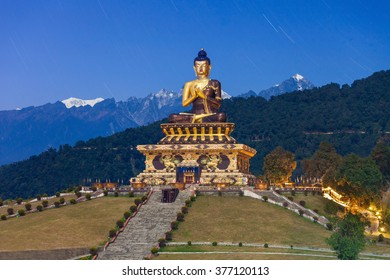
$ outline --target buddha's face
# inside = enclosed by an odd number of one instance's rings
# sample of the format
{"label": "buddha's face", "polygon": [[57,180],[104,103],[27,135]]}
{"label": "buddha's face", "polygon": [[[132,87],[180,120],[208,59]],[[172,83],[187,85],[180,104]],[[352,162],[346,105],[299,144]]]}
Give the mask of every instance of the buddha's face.
{"label": "buddha's face", "polygon": [[208,61],[195,61],[194,68],[196,74],[198,78],[204,78],[208,77],[210,73],[211,65],[209,65]]}

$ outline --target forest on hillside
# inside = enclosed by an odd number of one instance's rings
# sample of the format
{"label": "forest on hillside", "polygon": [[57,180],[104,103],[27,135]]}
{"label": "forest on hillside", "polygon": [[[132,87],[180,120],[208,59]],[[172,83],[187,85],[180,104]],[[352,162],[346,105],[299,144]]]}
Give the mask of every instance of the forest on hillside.
{"label": "forest on hillside", "polygon": [[[352,85],[339,85],[334,83],[301,92],[293,92],[274,97],[267,101],[263,97],[235,98],[224,101],[221,110],[227,113],[229,122],[234,122],[236,127],[232,135],[238,142],[246,144],[256,149],[257,153],[251,162],[251,172],[256,175],[262,174],[263,157],[278,146],[294,153],[299,165],[294,176],[299,175],[302,170],[299,163],[303,159],[311,157],[323,140],[331,143],[342,156],[351,153],[367,157],[378,141],[389,143],[390,133],[390,70],[378,72],[367,78],[355,81]],[[157,143],[163,136],[159,125],[166,119],[147,126],[129,129],[108,137],[100,137],[86,141],[80,141],[73,146],[63,145],[58,149],[51,149],[23,161],[0,167],[0,198],[28,197],[43,193],[52,194],[60,190],[83,183],[86,178],[96,180],[127,181],[144,169],[144,157],[135,149],[136,145]]]}

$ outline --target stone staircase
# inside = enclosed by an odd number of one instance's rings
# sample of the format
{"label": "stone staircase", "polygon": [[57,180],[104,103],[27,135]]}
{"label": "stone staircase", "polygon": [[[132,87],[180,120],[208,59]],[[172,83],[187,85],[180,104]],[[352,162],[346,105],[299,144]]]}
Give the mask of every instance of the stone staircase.
{"label": "stone staircase", "polygon": [[141,260],[149,254],[151,249],[158,243],[158,239],[163,238],[165,233],[170,230],[170,225],[172,221],[176,220],[177,213],[181,211],[181,207],[185,206],[185,200],[189,198],[191,194],[191,190],[180,191],[174,203],[161,203],[162,194],[160,190],[156,190],[151,196],[148,202],[141,207],[137,215],[133,218],[130,221],[122,233],[120,233],[115,242],[109,245],[106,250],[100,253],[99,254],[97,259],[106,260],[126,260],[130,259],[137,260]]}

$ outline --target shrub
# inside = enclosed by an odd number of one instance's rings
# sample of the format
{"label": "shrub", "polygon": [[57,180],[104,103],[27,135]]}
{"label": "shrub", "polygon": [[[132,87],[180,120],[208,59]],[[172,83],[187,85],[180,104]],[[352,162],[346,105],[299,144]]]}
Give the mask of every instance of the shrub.
{"label": "shrub", "polygon": [[134,201],[134,202],[137,206],[142,203],[142,200],[138,198],[137,197]]}
{"label": "shrub", "polygon": [[104,196],[108,196],[108,190],[104,190],[103,192]]}
{"label": "shrub", "polygon": [[17,198],[16,202],[19,206],[23,201],[23,199],[21,198]]}
{"label": "shrub", "polygon": [[36,209],[41,212],[42,210],[43,212],[43,206],[42,205],[38,205],[37,204]]}
{"label": "shrub", "polygon": [[313,211],[318,214],[319,212],[319,210],[318,209],[314,209]]}
{"label": "shrub", "polygon": [[167,241],[171,241],[172,239],[172,234],[170,231],[165,233],[165,238]]}
{"label": "shrub", "polygon": [[47,198],[49,196],[45,193],[43,194],[42,195],[43,198]]}
{"label": "shrub", "polygon": [[25,216],[26,213],[24,209],[20,209],[19,208],[18,213],[20,216]]}
{"label": "shrub", "polygon": [[160,238],[158,241],[160,249],[161,248],[166,246],[166,240],[164,238]]}
{"label": "shrub", "polygon": [[269,247],[268,243],[265,243],[264,246],[264,248],[268,248]]}
{"label": "shrub", "polygon": [[3,201],[0,197],[0,206],[3,206]]}
{"label": "shrub", "polygon": [[191,240],[190,242],[189,240],[187,243],[188,246],[191,246],[192,244]]}
{"label": "shrub", "polygon": [[378,238],[378,242],[383,242],[384,241],[384,237],[383,234],[379,234]]}
{"label": "shrub", "polygon": [[94,193],[95,192],[97,191],[97,187],[96,186],[92,186],[91,189]]}
{"label": "shrub", "polygon": [[47,207],[48,207],[49,202],[47,200],[43,200],[42,202],[42,206],[46,208]]}
{"label": "shrub", "polygon": [[1,215],[1,220],[6,220],[7,219],[6,215]]}
{"label": "shrub", "polygon": [[324,211],[329,214],[334,215],[337,213],[338,209],[337,203],[336,205],[333,201],[327,201],[324,207]]}
{"label": "shrub", "polygon": [[70,200],[71,205],[72,204],[76,204],[78,202],[73,198],[71,199]]}
{"label": "shrub", "polygon": [[40,197],[42,196],[38,194],[36,197],[37,200],[40,201],[42,197]]}
{"label": "shrub", "polygon": [[291,195],[294,196],[296,195],[296,191],[295,190],[291,190]]}
{"label": "shrub", "polygon": [[290,249],[293,249],[293,245],[290,245]]}
{"label": "shrub", "polygon": [[241,190],[240,189],[239,196],[242,197],[244,196],[244,192]]}
{"label": "shrub", "polygon": [[307,196],[308,195],[308,191],[306,189],[304,192],[304,196]]}
{"label": "shrub", "polygon": [[183,214],[187,214],[188,212],[188,207],[187,206],[183,206],[181,209],[181,210]]}
{"label": "shrub", "polygon": [[30,203],[26,203],[28,204],[25,204],[25,207],[26,211],[30,211],[32,209],[32,205]]}
{"label": "shrub", "polygon": [[191,196],[190,199],[192,202],[196,200],[196,197],[195,196]]}
{"label": "shrub", "polygon": [[304,207],[305,207],[306,203],[306,202],[302,200],[298,202],[300,203],[299,204]]}
{"label": "shrub", "polygon": [[60,197],[60,192],[56,192],[55,196],[58,197]]}
{"label": "shrub", "polygon": [[120,196],[119,195],[119,194],[116,190],[114,193],[115,198],[116,197]]}
{"label": "shrub", "polygon": [[314,216],[313,218],[313,222],[316,223],[318,222],[318,217]]}
{"label": "shrub", "polygon": [[316,195],[316,191],[313,190],[312,193],[313,197],[314,196]]}
{"label": "shrub", "polygon": [[131,216],[131,213],[127,211],[128,212],[124,212],[124,218],[127,219]]}
{"label": "shrub", "polygon": [[262,199],[265,203],[266,202],[268,201],[268,196],[264,195],[263,194]]}
{"label": "shrub", "polygon": [[91,200],[91,194],[87,193],[89,194],[86,194],[85,196],[87,200]]}
{"label": "shrub", "polygon": [[95,256],[97,253],[97,248],[95,247],[91,247],[89,250],[90,255]]}
{"label": "shrub", "polygon": [[196,196],[200,196],[200,194],[201,194],[199,190],[197,190],[199,189],[195,190],[195,194]]}
{"label": "shrub", "polygon": [[111,229],[109,232],[109,237],[112,238],[115,236],[117,231],[115,229]]}
{"label": "shrub", "polygon": [[7,211],[8,215],[13,215],[14,213],[14,209],[12,208],[8,208]]}
{"label": "shrub", "polygon": [[287,198],[291,201],[293,201],[295,199],[291,196],[290,196]]}
{"label": "shrub", "polygon": [[133,213],[137,212],[137,206],[136,205],[132,205],[130,208],[130,211]]}
{"label": "shrub", "polygon": [[151,253],[154,255],[156,255],[158,252],[158,248],[154,247],[151,249]]}
{"label": "shrub", "polygon": [[218,244],[215,240],[213,243],[212,241],[212,246],[217,246]]}
{"label": "shrub", "polygon": [[55,201],[54,204],[55,207],[58,208],[60,207],[60,202],[59,201]]}
{"label": "shrub", "polygon": [[117,228],[122,228],[124,226],[124,222],[121,220],[117,220],[116,225],[119,227]]}
{"label": "shrub", "polygon": [[75,193],[78,198],[80,198],[82,196],[81,192],[77,191]]}
{"label": "shrub", "polygon": [[333,225],[331,223],[327,223],[326,226],[328,230],[332,231],[333,229]]}
{"label": "shrub", "polygon": [[176,221],[172,222],[171,223],[171,229],[174,230],[178,229],[178,222]]}
{"label": "shrub", "polygon": [[128,194],[129,197],[134,197],[134,192],[132,191],[131,190]]}
{"label": "shrub", "polygon": [[243,245],[242,241],[241,243],[240,241],[238,245],[240,246],[238,247],[240,247],[244,246]]}
{"label": "shrub", "polygon": [[304,212],[302,209],[299,209],[298,211],[300,216],[303,216]]}
{"label": "shrub", "polygon": [[177,221],[181,222],[184,221],[184,214],[180,212],[178,213],[177,214],[177,219],[176,217]]}
{"label": "shrub", "polygon": [[65,203],[65,198],[63,197],[61,197],[59,201],[62,205],[63,204]]}
{"label": "shrub", "polygon": [[145,194],[144,197],[143,195],[141,199],[143,203],[144,202],[147,200],[147,196]]}
{"label": "shrub", "polygon": [[191,206],[191,200],[187,199],[185,202],[186,206],[189,207]]}
{"label": "shrub", "polygon": [[218,196],[222,196],[222,191],[219,190],[218,192]]}
{"label": "shrub", "polygon": [[288,203],[287,202],[283,202],[283,207],[287,208],[288,207]]}

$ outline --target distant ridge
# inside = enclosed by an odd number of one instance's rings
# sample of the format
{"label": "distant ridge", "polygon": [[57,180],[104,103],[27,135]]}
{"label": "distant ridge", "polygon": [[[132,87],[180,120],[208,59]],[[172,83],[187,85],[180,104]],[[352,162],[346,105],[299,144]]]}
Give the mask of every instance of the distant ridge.
{"label": "distant ridge", "polygon": [[293,75],[293,76],[279,84],[277,84],[265,90],[263,90],[258,93],[256,93],[252,90],[246,93],[239,95],[239,97],[261,96],[262,97],[268,100],[273,96],[275,96],[290,92],[297,91],[301,91],[314,88],[314,86],[309,80],[305,79],[302,75],[298,74]]}

